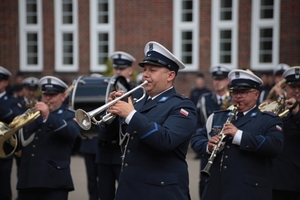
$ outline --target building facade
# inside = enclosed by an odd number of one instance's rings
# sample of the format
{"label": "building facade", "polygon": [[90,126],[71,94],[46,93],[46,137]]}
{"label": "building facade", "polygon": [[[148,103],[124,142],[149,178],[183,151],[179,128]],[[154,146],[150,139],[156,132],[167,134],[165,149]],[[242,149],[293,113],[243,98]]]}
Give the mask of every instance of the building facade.
{"label": "building facade", "polygon": [[47,75],[57,76],[70,83],[79,76],[105,72],[107,68],[106,62],[108,55],[115,51],[125,51],[134,56],[137,60],[134,66],[137,73],[142,72],[138,64],[144,57],[144,46],[149,41],[156,41],[164,45],[186,64],[186,68],[179,73],[175,85],[178,92],[187,95],[194,86],[195,73],[201,70],[206,76],[207,86],[211,88],[211,79],[209,75],[210,66],[220,64],[227,64],[231,69],[246,68],[258,73],[262,71],[272,70],[277,63],[285,63],[291,66],[300,66],[300,1],[296,0],[156,0],[149,1],[131,0],[1,0],[0,5],[0,65],[8,69],[15,75],[19,70],[27,76],[41,77]]}

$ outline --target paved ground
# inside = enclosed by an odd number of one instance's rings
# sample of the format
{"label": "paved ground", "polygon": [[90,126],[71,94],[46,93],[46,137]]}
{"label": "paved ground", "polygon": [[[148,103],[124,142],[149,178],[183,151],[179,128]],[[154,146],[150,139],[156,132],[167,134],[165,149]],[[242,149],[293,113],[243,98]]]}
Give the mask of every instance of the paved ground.
{"label": "paved ground", "polygon": [[[69,200],[88,200],[87,188],[84,162],[82,157],[78,155],[74,156],[72,156],[71,166],[71,170],[75,187],[75,191],[70,192],[69,196]],[[195,160],[193,159],[195,155],[192,151],[190,151],[187,156],[187,161],[189,166],[190,182],[190,187],[191,199],[194,200],[199,200],[198,195],[198,190],[199,164],[199,160]],[[13,200],[17,199],[16,198],[16,189],[15,191],[16,183],[16,165],[14,164],[12,175]]]}

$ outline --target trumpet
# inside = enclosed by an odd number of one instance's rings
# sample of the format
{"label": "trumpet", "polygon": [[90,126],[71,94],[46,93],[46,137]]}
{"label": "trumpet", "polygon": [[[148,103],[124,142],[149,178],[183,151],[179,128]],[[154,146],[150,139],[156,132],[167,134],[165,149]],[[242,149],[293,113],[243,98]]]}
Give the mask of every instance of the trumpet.
{"label": "trumpet", "polygon": [[[212,165],[216,156],[217,156],[217,153],[219,153],[221,149],[221,146],[223,142],[223,140],[226,136],[223,132],[224,126],[223,128],[219,134],[221,137],[221,138],[218,143],[218,144],[214,146],[213,150],[210,157],[209,156],[208,162],[203,170],[200,171],[201,175],[205,176],[206,177],[210,177],[210,173],[209,172]],[[236,114],[237,110],[237,107],[235,106],[233,106],[233,108],[231,112],[229,117],[227,119],[225,123],[230,123],[233,119]]]}
{"label": "trumpet", "polygon": [[83,129],[85,130],[89,130],[91,128],[92,124],[97,125],[98,125],[102,122],[106,122],[111,119],[115,117],[116,116],[111,113],[107,113],[107,114],[103,116],[101,120],[96,120],[96,116],[106,110],[111,106],[120,100],[131,95],[134,92],[139,89],[143,89],[143,95],[138,99],[134,99],[135,103],[141,100],[145,97],[146,92],[143,86],[147,84],[149,82],[145,80],[143,83],[137,86],[131,90],[123,94],[122,96],[118,97],[102,106],[95,109],[91,111],[87,112],[82,109],[77,109],[75,113],[75,117],[79,126]]}

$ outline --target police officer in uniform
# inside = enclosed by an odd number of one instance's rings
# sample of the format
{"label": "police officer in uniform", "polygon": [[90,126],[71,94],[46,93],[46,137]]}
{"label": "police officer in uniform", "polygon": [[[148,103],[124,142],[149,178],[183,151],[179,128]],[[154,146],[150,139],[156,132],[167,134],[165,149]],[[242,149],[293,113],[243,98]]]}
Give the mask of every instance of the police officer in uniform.
{"label": "police officer in uniform", "polygon": [[[173,86],[178,70],[184,68],[184,64],[175,57],[175,56],[159,43],[151,41],[146,44],[145,49],[145,58],[139,65],[144,68],[143,79],[149,81],[144,87],[148,94],[142,100],[133,105],[130,97],[127,101],[118,101],[108,109],[110,112],[119,116],[113,121],[119,120],[122,129],[120,133],[123,153],[122,158],[122,164],[116,196],[115,200],[128,199],[134,200],[147,199],[184,200],[190,199],[189,190],[189,179],[186,159],[186,155],[191,135],[195,132],[196,126],[196,109],[194,104],[189,98],[176,93],[174,86]],[[120,96],[123,92],[119,91],[110,93],[110,101],[116,96]],[[104,132],[111,127],[107,124],[101,124],[101,131]]]}
{"label": "police officer in uniform", "polygon": [[57,78],[52,76],[45,76],[38,81],[42,92],[42,101],[36,103],[34,108],[41,113],[39,117],[34,121],[23,128],[24,141],[22,143],[22,157],[19,168],[19,174],[17,186],[20,200],[36,200],[34,199],[44,200],[63,199],[67,200],[69,191],[74,190],[70,169],[70,158],[72,151],[72,147],[76,137],[79,135],[80,129],[74,117],[74,112],[68,109],[64,103],[65,97],[65,91],[68,87],[64,82]]}
{"label": "police officer in uniform", "polygon": [[284,139],[281,119],[275,113],[261,112],[255,104],[259,95],[258,87],[262,84],[262,80],[252,73],[244,70],[231,70],[228,76],[231,82],[230,88],[232,97],[233,104],[238,106],[236,115],[240,118],[234,118],[230,123],[225,123],[232,111],[228,110],[214,112],[208,119],[206,125],[202,131],[194,135],[191,140],[193,150],[202,153],[206,152],[208,157],[211,156],[214,147],[220,140],[219,132],[221,132],[226,135],[223,146],[216,156],[209,172],[210,176],[203,191],[202,200],[240,199],[247,200],[264,200],[272,198],[271,167],[271,159],[275,157],[282,151]]}
{"label": "police officer in uniform", "polygon": [[273,167],[272,171],[273,177],[273,200],[300,200],[300,169],[300,163],[299,159],[300,155],[300,144],[299,146],[300,138],[300,113],[299,109],[300,95],[300,66],[296,66],[288,69],[283,73],[283,76],[286,80],[286,94],[287,92],[286,101],[287,109],[289,109],[289,112],[287,116],[283,117],[284,141],[284,146],[283,150],[273,161]]}
{"label": "police officer in uniform", "polygon": [[[214,112],[214,111],[227,109],[231,104],[231,97],[229,93],[228,87],[229,83],[228,74],[230,70],[226,65],[222,65],[211,66],[210,70],[213,80],[213,92],[207,93],[201,96],[198,101],[197,105],[198,119],[198,127],[197,132],[201,131],[201,129],[205,126],[208,116]],[[200,175],[199,188],[199,197],[201,198],[203,191],[205,186],[206,178]],[[203,169],[207,162],[207,157],[203,154],[199,154],[196,152],[197,155],[200,160],[200,168]]]}
{"label": "police officer in uniform", "polygon": [[[9,125],[15,117],[22,114],[22,109],[21,111],[22,106],[18,103],[17,99],[13,98],[13,97],[8,95],[6,91],[6,87],[8,86],[9,82],[9,78],[13,74],[5,68],[1,66],[0,67],[0,121],[6,124],[7,125]],[[13,156],[11,155],[7,157],[3,155],[4,157],[5,158],[0,158],[0,175],[1,179],[0,184],[0,199],[3,200],[11,200],[12,198],[11,183],[11,173],[13,161]],[[5,136],[0,136],[0,140],[2,141],[6,141]],[[0,148],[3,148],[2,145]]]}
{"label": "police officer in uniform", "polygon": [[[99,145],[97,155],[98,171],[99,177],[98,184],[99,198],[102,200],[113,200],[115,196],[116,188],[116,181],[118,181],[121,165],[121,151],[119,143],[119,133],[118,124],[116,120],[110,127],[106,133],[100,132],[98,138],[99,136]],[[135,61],[135,58],[131,55],[125,52],[121,51],[117,51],[112,53],[110,57],[113,63],[113,70],[116,77],[120,76],[124,77],[127,81],[124,86],[129,90],[137,86],[131,80],[133,69],[132,65]],[[142,89],[133,94],[134,97],[138,97],[142,96]]]}

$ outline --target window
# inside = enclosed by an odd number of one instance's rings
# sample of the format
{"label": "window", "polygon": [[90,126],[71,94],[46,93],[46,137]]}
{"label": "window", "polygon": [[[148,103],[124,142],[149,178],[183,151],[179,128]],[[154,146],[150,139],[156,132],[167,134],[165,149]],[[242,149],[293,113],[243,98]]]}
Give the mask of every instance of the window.
{"label": "window", "polygon": [[211,60],[212,66],[220,64],[224,64],[232,69],[238,68],[237,64],[238,60],[238,31],[237,33],[238,27],[238,0],[213,0],[212,3],[212,35]]}
{"label": "window", "polygon": [[185,65],[184,71],[198,71],[199,62],[198,57],[199,59],[199,47],[198,43],[199,33],[198,31],[199,27],[199,16],[198,12],[199,4],[198,0],[173,0],[173,32],[174,33],[173,38],[173,51],[174,55],[180,59]]}
{"label": "window", "polygon": [[91,50],[90,48],[91,55],[90,53],[91,58],[90,59],[91,63],[90,70],[93,72],[102,72],[106,71],[106,62],[108,57],[114,50],[114,0],[90,0],[90,44]]}
{"label": "window", "polygon": [[19,31],[20,39],[20,70],[23,71],[35,72],[42,71],[43,67],[43,54],[42,49],[43,51],[42,30],[42,0],[19,0],[19,21],[20,33]]}
{"label": "window", "polygon": [[275,1],[273,0],[262,0],[258,1],[252,1],[252,22],[251,45],[251,68],[255,70],[272,70],[275,65],[279,63],[279,26],[280,22],[279,18],[280,14],[280,0]]}
{"label": "window", "polygon": [[78,4],[77,0],[55,0],[55,71],[60,72],[76,72],[78,69],[78,50],[78,8]]}

